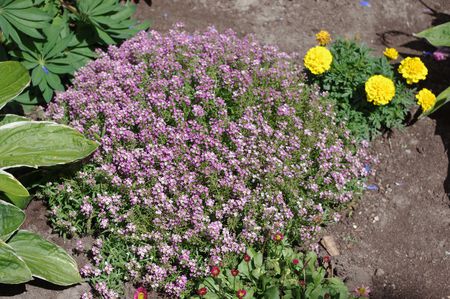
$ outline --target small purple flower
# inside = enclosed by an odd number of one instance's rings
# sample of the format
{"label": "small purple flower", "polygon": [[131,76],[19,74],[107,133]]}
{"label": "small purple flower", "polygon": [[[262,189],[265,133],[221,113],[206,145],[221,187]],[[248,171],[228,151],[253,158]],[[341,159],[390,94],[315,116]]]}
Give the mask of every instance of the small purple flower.
{"label": "small purple flower", "polygon": [[443,61],[447,59],[449,55],[448,53],[442,50],[438,49],[432,53],[433,59],[437,61]]}
{"label": "small purple flower", "polygon": [[42,65],[41,67],[45,73],[46,74],[50,73],[49,72],[49,71],[46,66]]}
{"label": "small purple flower", "polygon": [[370,5],[369,1],[360,1],[359,4],[364,7],[371,7],[371,3]]}
{"label": "small purple flower", "polygon": [[371,191],[375,191],[379,190],[379,187],[377,185],[373,184],[365,186],[365,189]]}

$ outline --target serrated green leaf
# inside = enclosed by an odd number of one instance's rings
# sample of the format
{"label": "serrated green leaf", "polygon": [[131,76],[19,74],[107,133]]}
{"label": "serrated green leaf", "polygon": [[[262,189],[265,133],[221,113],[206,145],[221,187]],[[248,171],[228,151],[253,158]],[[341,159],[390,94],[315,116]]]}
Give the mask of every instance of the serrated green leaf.
{"label": "serrated green leaf", "polygon": [[9,240],[8,244],[15,252],[26,264],[31,271],[32,275],[50,282],[57,285],[66,286],[76,284],[82,282],[75,260],[62,248],[44,239],[40,236],[34,233],[24,230],[20,230]]}

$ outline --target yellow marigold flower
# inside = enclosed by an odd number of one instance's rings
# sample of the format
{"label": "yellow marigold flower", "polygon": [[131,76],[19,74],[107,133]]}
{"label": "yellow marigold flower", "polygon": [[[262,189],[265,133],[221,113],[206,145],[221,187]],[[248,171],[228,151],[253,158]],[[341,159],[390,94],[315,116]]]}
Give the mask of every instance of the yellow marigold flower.
{"label": "yellow marigold flower", "polygon": [[322,30],[315,35],[316,39],[320,46],[325,46],[331,42],[331,36],[329,32],[324,30]]}
{"label": "yellow marigold flower", "polygon": [[383,53],[386,57],[392,60],[396,60],[397,59],[399,54],[397,50],[394,48],[386,48],[384,52]]}
{"label": "yellow marigold flower", "polygon": [[321,74],[330,69],[333,57],[330,51],[326,48],[322,46],[316,46],[308,50],[304,58],[304,66],[314,74],[317,75]]}
{"label": "yellow marigold flower", "polygon": [[420,90],[416,96],[418,105],[420,105],[422,109],[422,111],[427,111],[432,108],[433,108],[436,102],[436,97],[429,89],[423,88],[424,89]]}
{"label": "yellow marigold flower", "polygon": [[407,83],[410,84],[416,83],[420,80],[425,80],[428,73],[428,70],[420,58],[416,57],[412,58],[408,57],[401,61],[398,71],[405,78]]}
{"label": "yellow marigold flower", "polygon": [[389,103],[393,99],[395,95],[395,87],[394,82],[390,79],[381,75],[374,75],[367,80],[365,84],[365,89],[367,97],[368,102],[372,102],[375,105],[385,105]]}

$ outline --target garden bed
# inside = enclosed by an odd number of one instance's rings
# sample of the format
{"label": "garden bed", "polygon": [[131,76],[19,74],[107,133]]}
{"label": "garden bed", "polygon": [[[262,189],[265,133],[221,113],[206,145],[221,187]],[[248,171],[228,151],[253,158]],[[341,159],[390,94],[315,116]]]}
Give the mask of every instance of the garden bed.
{"label": "garden bed", "polygon": [[[448,159],[447,150],[450,137],[449,109],[444,109],[431,119],[424,119],[400,132],[396,131],[392,136],[380,138],[372,144],[371,152],[379,157],[380,163],[372,166],[377,172],[370,182],[378,187],[379,191],[368,191],[354,209],[352,217],[346,218],[339,224],[328,228],[326,234],[331,235],[337,240],[342,255],[333,259],[338,274],[347,280],[349,287],[368,285],[372,287],[374,298],[440,298],[450,294],[450,289],[446,282],[450,267],[448,191]],[[409,34],[427,28],[434,21],[443,21],[442,16],[429,16],[430,11],[418,2],[404,4],[394,1],[374,2],[369,6],[361,6],[359,1],[344,1],[338,5],[328,2],[304,1],[239,1],[235,0],[211,4],[206,1],[153,1],[151,8],[142,0],[137,14],[139,18],[153,20],[153,29],[165,31],[178,21],[184,22],[188,31],[201,30],[212,24],[221,30],[231,27],[241,34],[252,33],[265,42],[279,45],[282,50],[304,53],[314,43],[313,34],[321,29],[327,29],[334,35],[357,36],[379,50],[384,49],[386,41],[406,53],[416,54],[428,49],[424,42],[417,43]],[[74,241],[65,241],[49,234],[49,227],[45,225],[44,208],[41,202],[34,202],[27,208],[28,220],[25,227],[42,233],[71,251],[75,246]],[[26,285],[27,291],[1,289],[0,296],[15,295],[20,298],[74,298],[79,289],[53,290]],[[434,83],[436,93],[448,85],[449,62],[435,63],[429,58],[424,58],[432,75],[428,80]],[[438,11],[450,10],[446,0],[428,2]],[[80,267],[85,261],[79,259]]]}

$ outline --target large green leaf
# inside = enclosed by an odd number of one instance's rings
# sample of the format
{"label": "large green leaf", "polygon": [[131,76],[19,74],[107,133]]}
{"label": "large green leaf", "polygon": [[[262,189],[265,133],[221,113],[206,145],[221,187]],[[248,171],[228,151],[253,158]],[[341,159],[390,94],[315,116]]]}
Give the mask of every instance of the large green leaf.
{"label": "large green leaf", "polygon": [[15,206],[4,201],[0,200],[0,239],[5,241],[17,230],[18,230],[23,223],[25,219],[25,213],[20,209]]}
{"label": "large green leaf", "polygon": [[444,47],[442,46],[450,47],[450,22],[445,23],[425,30],[415,35],[418,37],[424,38],[435,47]]}
{"label": "large green leaf", "polygon": [[429,115],[433,113],[447,103],[450,102],[450,87],[448,87],[448,88],[439,94],[436,98],[436,102],[433,108],[427,111],[425,111],[421,114],[421,118]]}
{"label": "large green leaf", "polygon": [[[10,201],[20,208],[25,208],[29,202],[30,195],[25,187],[12,175],[0,169],[0,192],[3,192],[7,196]],[[1,228],[0,230],[0,237],[1,235]],[[1,223],[1,218],[0,221]]]}
{"label": "large green leaf", "polygon": [[48,166],[67,163],[81,159],[91,154],[98,146],[98,144],[85,138],[82,134],[70,127],[50,122],[20,121],[0,126],[0,168],[8,168],[24,166],[33,167]]}
{"label": "large green leaf", "polygon": [[20,258],[24,260],[26,264],[31,271],[32,275],[58,285],[65,286],[71,285],[82,282],[75,260],[62,248],[44,239],[40,236],[34,233],[24,230],[20,230],[11,238],[8,244],[16,253]]}
{"label": "large green leaf", "polygon": [[18,95],[29,85],[30,79],[28,72],[19,62],[13,61],[7,61],[3,62],[0,62],[0,109],[4,107],[6,103],[13,99]]}
{"label": "large green leaf", "polygon": [[7,284],[15,284],[24,283],[32,280],[32,275],[30,270],[22,259],[17,256],[12,248],[7,245],[7,244],[0,240],[0,283]]}
{"label": "large green leaf", "polygon": [[23,121],[31,121],[25,117],[17,115],[11,114],[6,114],[4,115],[0,115],[0,126],[10,123],[14,122]]}

